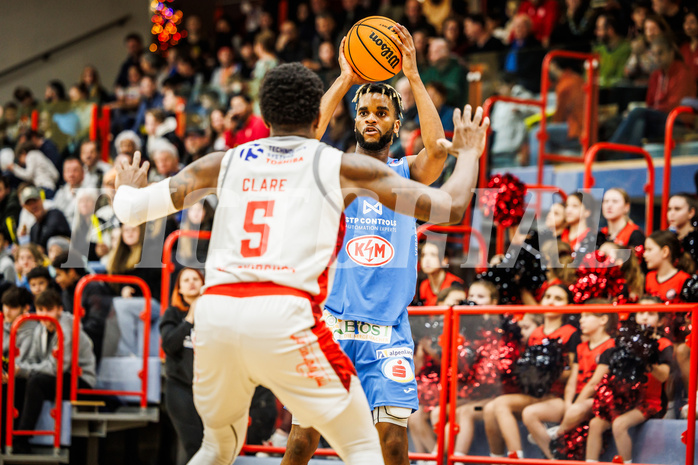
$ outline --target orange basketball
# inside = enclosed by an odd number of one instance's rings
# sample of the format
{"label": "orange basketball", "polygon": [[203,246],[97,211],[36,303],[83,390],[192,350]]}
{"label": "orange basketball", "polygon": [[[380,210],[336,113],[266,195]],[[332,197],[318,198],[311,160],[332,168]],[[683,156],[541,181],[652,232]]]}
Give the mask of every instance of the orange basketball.
{"label": "orange basketball", "polygon": [[396,23],[391,19],[380,16],[372,16],[363,19],[356,23],[349,31],[345,45],[344,54],[354,71],[363,78],[369,81],[382,81],[392,77],[402,69],[402,54],[396,43],[399,39],[393,28]]}

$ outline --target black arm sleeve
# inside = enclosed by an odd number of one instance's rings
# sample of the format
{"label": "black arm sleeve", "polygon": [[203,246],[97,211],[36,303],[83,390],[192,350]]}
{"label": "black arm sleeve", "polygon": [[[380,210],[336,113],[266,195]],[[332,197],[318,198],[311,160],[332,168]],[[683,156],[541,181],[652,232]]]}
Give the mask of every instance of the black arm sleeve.
{"label": "black arm sleeve", "polygon": [[169,307],[164,314],[159,325],[161,334],[162,348],[166,355],[171,356],[179,355],[183,349],[184,340],[191,331],[194,326],[184,319],[186,313],[175,307]]}

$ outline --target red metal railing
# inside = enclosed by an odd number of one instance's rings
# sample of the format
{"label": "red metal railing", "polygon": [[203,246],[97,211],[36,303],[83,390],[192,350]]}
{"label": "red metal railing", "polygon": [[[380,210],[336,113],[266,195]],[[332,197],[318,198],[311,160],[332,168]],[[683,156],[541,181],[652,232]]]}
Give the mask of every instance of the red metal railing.
{"label": "red metal railing", "polygon": [[485,240],[480,231],[464,225],[454,225],[450,226],[427,224],[422,224],[417,229],[417,241],[421,240],[428,230],[429,231],[440,233],[463,233],[463,239],[462,239],[464,255],[469,249],[470,234],[474,237],[478,243],[480,250],[479,264],[478,267],[486,269],[488,265],[487,258],[488,252]]}
{"label": "red metal railing", "polygon": [[[452,311],[451,307],[441,306],[425,307],[408,307],[409,316],[425,316],[444,315],[443,333],[439,340],[441,350],[440,382],[442,387],[439,400],[440,404],[445,406],[448,398],[447,383],[450,364],[449,357],[450,357],[451,335]],[[439,419],[437,424],[433,425],[437,436],[437,453],[409,453],[409,460],[418,460],[435,461],[441,465],[445,450],[445,442],[446,408],[441,408],[439,412]],[[276,447],[252,445],[245,445],[242,449],[243,454],[248,453],[250,454],[260,452],[283,454],[286,449],[282,447]],[[314,456],[337,456],[336,450],[331,449],[316,449]]]}
{"label": "red metal railing", "polygon": [[32,110],[30,118],[30,126],[32,130],[37,131],[38,131],[39,127],[39,111],[35,109],[36,110]]}
{"label": "red metal railing", "polygon": [[671,187],[671,162],[672,152],[676,146],[676,143],[673,136],[675,123],[676,119],[682,114],[697,114],[694,108],[686,106],[679,106],[670,112],[666,122],[665,131],[664,158],[663,184],[661,210],[661,219],[660,221],[661,229],[668,229],[668,224],[667,213]]}
{"label": "red metal railing", "polygon": [[[8,364],[7,402],[6,421],[6,449],[11,455],[13,436],[54,436],[54,453],[60,450],[62,408],[63,385],[64,335],[59,322],[56,318],[46,315],[26,314],[17,318],[11,325]],[[47,321],[54,323],[57,340],[56,347],[51,353],[56,359],[56,387],[55,404],[50,414],[54,419],[54,430],[14,430],[14,421],[19,412],[14,408],[15,384],[16,356],[19,355],[19,350],[16,346],[17,329],[28,320]]]}
{"label": "red metal railing", "polygon": [[161,315],[169,307],[171,275],[175,270],[175,265],[172,259],[172,251],[176,242],[182,237],[202,239],[206,240],[211,238],[211,231],[180,230],[176,230],[169,235],[164,242],[163,257],[163,265],[161,283],[161,296],[160,300],[161,306]]}
{"label": "red metal railing", "polygon": [[[527,465],[586,465],[584,461],[551,460],[545,459],[517,459],[477,456],[463,456],[454,454],[455,438],[459,428],[455,421],[456,417],[457,383],[452,383],[449,390],[449,438],[447,464],[462,463]],[[452,308],[454,321],[451,325],[451,372],[455,378],[458,369],[457,350],[457,342],[460,337],[459,328],[459,317],[466,314],[498,314],[545,313],[550,311],[550,307],[536,306],[498,306],[456,306]],[[686,434],[686,465],[694,465],[695,438],[696,426],[696,398],[695,394],[698,383],[698,378],[694,375],[698,369],[698,337],[691,337],[691,344],[690,377],[688,416],[688,430]],[[692,312],[692,324],[695,329],[698,320],[698,304],[677,304],[673,305],[655,304],[642,306],[642,311],[673,312]],[[591,304],[583,306],[584,312],[601,313],[612,313],[634,312],[638,311],[637,305],[624,305]],[[580,312],[580,305],[569,305],[560,307],[555,307],[554,312],[568,314]]]}
{"label": "red metal railing", "polygon": [[[574,162],[579,163],[584,162],[584,157],[558,155],[546,153],[545,148],[548,137],[546,130],[547,120],[545,113],[548,102],[548,94],[550,87],[549,67],[552,60],[556,58],[563,58],[583,60],[585,64],[587,75],[584,90],[586,95],[584,111],[584,124],[580,140],[584,154],[595,141],[597,130],[596,106],[598,99],[598,93],[597,72],[599,60],[598,54],[581,53],[563,50],[555,50],[546,54],[542,64],[541,93],[541,100],[522,99],[498,96],[487,99],[483,105],[486,115],[489,116],[493,104],[498,101],[537,106],[541,108],[541,117],[540,128],[538,137],[540,141],[539,147],[537,184],[543,184],[543,172],[545,160],[563,162]],[[487,146],[481,158],[480,175],[480,187],[484,187],[487,181]]]}
{"label": "red metal railing", "polygon": [[655,185],[655,172],[653,160],[649,153],[640,147],[603,142],[595,144],[586,152],[585,159],[584,190],[589,189],[594,186],[595,181],[592,172],[592,166],[599,151],[604,150],[637,154],[643,156],[648,166],[648,183],[643,187],[647,197],[646,202],[646,217],[645,234],[650,235],[653,230],[653,213]]}
{"label": "red metal railing", "polygon": [[[79,280],[74,293],[74,315],[71,378],[71,401],[76,401],[79,394],[134,396],[139,396],[141,409],[147,407],[148,378],[148,364],[150,341],[151,319],[151,292],[149,287],[142,278],[130,276],[94,274],[85,276]],[[134,285],[141,289],[145,303],[143,312],[139,315],[144,324],[143,347],[143,364],[138,376],[141,380],[141,391],[124,391],[100,389],[78,389],[78,377],[82,374],[78,364],[80,321],[85,314],[85,310],[82,305],[82,295],[86,286],[92,282],[102,282]]]}
{"label": "red metal railing", "polygon": [[111,107],[108,105],[104,105],[102,108],[102,117],[99,121],[99,129],[101,137],[101,157],[103,161],[108,162],[110,156],[111,134]]}
{"label": "red metal railing", "polygon": [[[498,306],[455,306],[451,308],[445,307],[408,307],[409,316],[444,314],[444,333],[439,341],[442,351],[440,406],[449,407],[440,409],[438,423],[434,425],[437,436],[437,455],[409,453],[410,460],[433,460],[438,465],[460,463],[502,464],[521,465],[585,465],[583,461],[566,461],[542,459],[515,459],[481,456],[463,456],[454,454],[455,439],[460,427],[456,421],[457,393],[457,383],[450,381],[455,379],[458,372],[458,358],[457,349],[462,337],[460,333],[460,317],[467,314],[504,314],[545,313],[551,310],[547,306],[496,305]],[[698,337],[692,337],[690,367],[692,373],[688,390],[688,428],[686,432],[686,465],[694,465],[696,422],[696,398],[695,393],[698,386],[698,378],[693,374],[698,372]],[[698,304],[656,304],[642,307],[643,311],[672,312],[691,312],[693,328],[698,326]],[[605,313],[626,313],[639,311],[637,305],[626,305],[592,304],[584,306],[584,312]],[[263,452],[281,454],[285,453],[285,448],[279,447],[245,445],[242,449],[243,453]],[[570,305],[554,308],[555,312],[568,314],[581,312],[579,306]],[[336,452],[331,449],[317,449],[315,456],[337,456]],[[445,423],[448,418],[448,434],[450,439],[446,446]],[[445,463],[443,452],[447,452]]]}

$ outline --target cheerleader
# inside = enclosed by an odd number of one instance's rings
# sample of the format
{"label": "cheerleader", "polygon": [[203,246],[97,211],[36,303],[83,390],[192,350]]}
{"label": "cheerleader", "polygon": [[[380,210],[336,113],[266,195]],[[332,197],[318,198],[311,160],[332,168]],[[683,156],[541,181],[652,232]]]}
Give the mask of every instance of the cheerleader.
{"label": "cheerleader", "polygon": [[[549,460],[554,458],[550,449],[550,441],[562,435],[587,419],[591,414],[594,394],[596,386],[607,372],[610,359],[615,342],[611,335],[617,330],[618,316],[614,313],[595,313],[583,312],[579,321],[585,341],[578,345],[574,356],[570,375],[565,386],[564,399],[555,398],[526,407],[522,413],[522,418],[532,438]],[[559,427],[547,429],[544,422],[561,423]],[[601,299],[592,300],[587,303],[609,303]]]}
{"label": "cheerleader", "polygon": [[[417,341],[414,353],[414,360],[419,400],[419,409],[410,416],[408,421],[409,431],[416,453],[430,453],[436,446],[436,436],[429,422],[432,411],[438,407],[438,385],[440,378],[440,354],[435,344],[435,337],[433,333],[422,336],[412,336]],[[466,295],[462,288],[454,286],[443,290],[438,294],[436,304],[450,306],[456,305],[465,299]],[[429,322],[436,322],[440,320],[434,319]]]}
{"label": "cheerleader", "polygon": [[666,302],[676,303],[680,301],[680,294],[685,281],[689,278],[694,269],[694,263],[688,254],[682,252],[681,245],[675,234],[670,231],[655,231],[645,240],[645,250],[643,255],[648,271],[645,282],[645,290],[647,294],[654,295]]}
{"label": "cheerleader", "polygon": [[[640,297],[644,294],[645,278],[640,265],[638,259],[633,250],[628,251],[619,244],[612,242],[606,242],[598,249],[614,260],[616,264],[620,264],[623,275],[626,282],[624,292],[629,302],[637,302]],[[624,249],[628,256],[623,260],[619,251]]]}
{"label": "cheerleader", "polygon": [[591,240],[590,233],[590,229],[587,222],[595,210],[595,201],[591,195],[576,192],[568,196],[565,207],[565,216],[567,227],[561,234],[560,239],[564,242],[568,243],[575,252],[583,248],[589,248],[587,243]]}
{"label": "cheerleader", "polygon": [[696,229],[696,214],[698,211],[698,205],[694,196],[686,193],[679,193],[670,197],[668,205],[667,218],[670,230],[674,231],[681,242],[683,250],[689,253],[694,261],[698,264],[698,232]]}
{"label": "cheerleader", "polygon": [[[475,429],[475,421],[483,421],[483,407],[493,399],[489,396],[478,399],[478,392],[473,392],[472,398],[462,400],[464,403],[458,406],[456,410],[456,417],[460,430],[456,437],[455,446],[454,450],[456,455],[467,455],[472,443]],[[480,280],[472,283],[468,291],[468,300],[478,305],[496,305],[498,301],[498,292],[496,286],[492,283],[484,280]],[[432,412],[432,421],[434,421],[434,412]],[[483,315],[483,318],[487,319],[488,315]],[[438,410],[434,409],[437,414],[436,419],[438,416]]]}
{"label": "cheerleader", "polygon": [[602,202],[602,214],[608,225],[600,229],[600,238],[602,242],[609,241],[624,247],[634,247],[644,244],[645,236],[638,226],[630,220],[628,215],[630,210],[630,198],[626,191],[620,188],[611,188],[605,192]]}
{"label": "cheerleader", "polygon": [[[525,408],[536,403],[554,398],[556,390],[561,396],[564,384],[570,373],[567,369],[553,387],[550,394],[541,399],[523,393],[502,395],[496,398],[485,406],[484,411],[485,428],[490,449],[490,456],[497,457],[523,458],[523,453],[517,420]],[[563,325],[563,315],[558,313],[549,312],[544,314],[544,324],[534,330],[528,340],[528,346],[540,345],[545,339],[562,340],[564,356],[571,357],[580,341],[579,332],[572,325]],[[560,285],[548,287],[541,303],[542,306],[564,306],[571,303],[571,297],[568,289]]]}
{"label": "cheerleader", "polygon": [[669,377],[673,354],[673,347],[671,341],[658,335],[660,317],[659,312],[645,311],[635,313],[635,319],[638,324],[654,328],[660,351],[659,363],[651,366],[651,370],[647,375],[647,380],[643,386],[644,394],[638,403],[627,411],[612,418],[601,418],[596,416],[590,421],[586,452],[586,462],[597,462],[601,454],[603,442],[602,437],[605,431],[612,429],[613,435],[618,453],[626,463],[632,463],[632,441],[629,434],[629,430],[651,418],[660,417],[666,406],[662,395],[663,391],[663,385]]}

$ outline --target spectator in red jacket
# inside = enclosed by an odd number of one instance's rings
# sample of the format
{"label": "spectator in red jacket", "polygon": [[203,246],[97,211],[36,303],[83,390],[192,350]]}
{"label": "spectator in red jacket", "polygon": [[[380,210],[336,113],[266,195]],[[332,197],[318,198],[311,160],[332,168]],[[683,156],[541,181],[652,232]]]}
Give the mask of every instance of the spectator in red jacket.
{"label": "spectator in red jacket", "polygon": [[557,0],[523,0],[520,5],[517,13],[526,15],[532,20],[532,32],[535,38],[538,40],[547,48],[549,44],[550,35],[557,24],[559,13],[559,8]]}
{"label": "spectator in red jacket", "polygon": [[268,127],[264,123],[261,117],[253,114],[252,100],[248,95],[242,94],[238,94],[231,98],[228,116],[232,121],[234,127],[224,133],[224,135],[227,147],[232,148],[242,144],[269,136],[270,132]]}
{"label": "spectator in red jacket", "polygon": [[617,129],[609,142],[641,146],[643,138],[659,139],[663,140],[665,124],[668,115],[680,102],[684,97],[694,97],[696,92],[696,83],[673,42],[665,36],[660,36],[651,43],[651,51],[659,67],[651,75],[646,100],[647,108],[636,108],[630,112]]}

